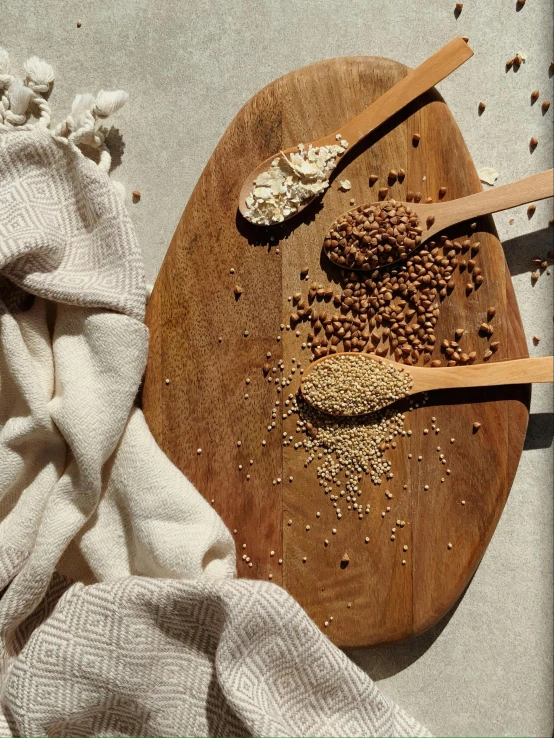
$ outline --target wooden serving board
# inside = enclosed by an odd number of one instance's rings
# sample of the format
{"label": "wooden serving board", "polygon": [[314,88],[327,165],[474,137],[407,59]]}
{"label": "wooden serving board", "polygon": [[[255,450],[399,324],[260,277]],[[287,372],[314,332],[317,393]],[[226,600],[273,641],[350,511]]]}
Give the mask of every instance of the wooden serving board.
{"label": "wooden serving board", "polygon": [[[393,464],[394,478],[378,487],[364,481],[364,502],[371,502],[371,513],[360,522],[356,515],[344,515],[341,521],[316,480],[316,463],[304,468],[305,452],[282,446],[283,431],[294,435],[295,416],[282,421],[283,405],[278,408],[275,429],[267,431],[277,394],[261,371],[269,350],[273,367],[281,357],[289,369],[292,357],[307,366],[311,351],[302,348],[309,326],[286,330],[292,308],[288,298],[298,290],[305,295],[312,280],[336,287],[336,277],[321,256],[322,239],[336,217],[348,208],[351,197],[358,203],[375,201],[390,169],[406,169],[406,179],[391,186],[390,195],[403,200],[408,189],[436,199],[440,186],[447,186],[446,200],[481,190],[477,173],[458,129],[443,99],[433,90],[379,130],[360,148],[346,154],[341,170],[320,204],[309,208],[300,219],[270,230],[248,225],[237,213],[237,199],[243,180],[258,162],[283,148],[320,137],[344,124],[409,72],[405,66],[383,58],[359,57],[322,61],[286,75],[264,88],[241,109],[220,141],[189,200],[169,248],[147,309],[151,343],[143,394],[145,416],[161,448],[192,481],[236,535],[238,576],[271,580],[285,588],[339,647],[365,646],[406,639],[431,627],[453,606],[478,566],[505,504],[523,446],[528,416],[529,386],[430,394],[428,404],[406,414],[405,428],[413,431],[387,453]],[[440,341],[462,326],[468,332],[461,341],[465,351],[477,350],[480,362],[488,342],[476,332],[490,305],[496,306],[494,339],[501,345],[490,361],[528,356],[524,334],[504,256],[491,218],[480,219],[474,238],[482,243],[477,259],[486,282],[466,298],[467,275],[455,271],[456,289],[443,302],[436,330],[438,340],[433,358],[440,355]],[[349,193],[338,191],[338,180],[347,177],[353,185]],[[407,522],[390,541],[396,518]],[[367,182],[371,172],[381,177],[372,189]],[[282,398],[298,387],[298,372]],[[447,468],[439,462],[439,444],[447,458]],[[308,281],[299,279],[302,267],[309,266]],[[345,569],[339,564],[345,552],[351,560]],[[411,141],[415,131],[422,136],[417,148]],[[234,293],[236,283],[245,291],[237,298]],[[474,421],[482,423],[478,433],[471,431]],[[462,226],[452,237],[468,233]]]}

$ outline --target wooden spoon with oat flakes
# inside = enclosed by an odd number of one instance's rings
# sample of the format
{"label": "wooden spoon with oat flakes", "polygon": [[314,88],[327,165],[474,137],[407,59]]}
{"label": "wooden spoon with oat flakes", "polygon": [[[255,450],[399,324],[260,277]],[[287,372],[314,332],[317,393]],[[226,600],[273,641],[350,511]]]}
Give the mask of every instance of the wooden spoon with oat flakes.
{"label": "wooden spoon with oat flakes", "polygon": [[345,151],[355,145],[411,102],[441,81],[472,56],[473,52],[464,39],[457,37],[442,48],[385,93],[362,112],[336,131],[310,144],[302,144],[277,152],[263,162],[246,177],[239,195],[239,211],[250,222],[264,226],[275,225],[289,219],[300,212],[328,187],[328,181],[336,165]]}

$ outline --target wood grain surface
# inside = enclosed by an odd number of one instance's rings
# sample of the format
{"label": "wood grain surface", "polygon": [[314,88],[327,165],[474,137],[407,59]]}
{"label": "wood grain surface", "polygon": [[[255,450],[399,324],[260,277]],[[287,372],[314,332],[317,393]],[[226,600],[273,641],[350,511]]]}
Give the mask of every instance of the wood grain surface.
{"label": "wood grain surface", "polygon": [[[337,277],[321,254],[323,237],[339,213],[345,212],[352,197],[358,203],[374,201],[391,168],[407,170],[405,180],[392,185],[390,195],[404,200],[408,189],[436,199],[439,187],[447,186],[446,200],[480,191],[480,182],[461,135],[444,102],[434,90],[426,94],[346,154],[325,198],[279,228],[263,229],[246,223],[236,211],[239,191],[246,175],[271,153],[337,129],[406,75],[407,68],[387,59],[363,57],[326,60],[288,74],[265,87],[242,108],[221,139],[190,198],[163,263],[146,315],[152,339],[143,392],[143,410],[159,445],[214,506],[235,536],[239,576],[271,580],[285,588],[338,646],[364,646],[406,639],[431,627],[454,605],[480,562],[506,501],[522,450],[528,417],[529,385],[430,393],[427,404],[406,413],[405,429],[413,431],[388,452],[395,477],[378,487],[364,480],[364,500],[372,505],[363,521],[345,514],[340,522],[317,480],[315,463],[305,467],[306,452],[281,445],[284,431],[294,436],[295,416],[282,420],[285,404],[278,405],[274,429],[268,431],[275,402],[297,391],[299,375],[279,395],[263,374],[263,363],[284,360],[288,372],[293,358],[306,366],[311,356],[306,343],[307,325],[287,330],[293,292],[306,292],[312,280],[337,288]],[[452,339],[456,327],[465,327],[464,350],[483,356],[488,341],[477,332],[489,306],[495,306],[494,337],[501,345],[490,361],[528,356],[526,344],[507,266],[491,218],[482,217],[472,238],[482,242],[477,259],[486,281],[466,298],[464,274],[455,271],[456,289],[443,301],[436,329],[438,357],[441,338]],[[353,185],[349,193],[339,191],[338,180],[347,177]],[[407,522],[391,542],[390,538],[397,518]],[[469,235],[463,225],[452,230],[452,237]],[[371,189],[367,181],[371,172],[381,177]],[[411,143],[414,132],[422,135],[418,146]],[[309,266],[308,280],[301,280],[300,271]],[[482,423],[478,434],[471,432],[474,421]],[[348,553],[349,564],[341,568],[343,554]],[[233,290],[237,284],[244,290],[238,297]],[[448,465],[440,463],[439,445]]]}

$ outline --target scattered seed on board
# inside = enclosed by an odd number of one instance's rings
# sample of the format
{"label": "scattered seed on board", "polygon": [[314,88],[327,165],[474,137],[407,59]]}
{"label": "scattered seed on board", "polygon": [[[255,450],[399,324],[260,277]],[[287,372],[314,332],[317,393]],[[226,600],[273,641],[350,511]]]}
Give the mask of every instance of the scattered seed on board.
{"label": "scattered seed on board", "polygon": [[473,423],[473,430],[476,432],[480,429],[481,425],[481,423],[476,421],[476,422]]}
{"label": "scattered seed on board", "polygon": [[452,549],[452,543],[449,542],[447,545],[447,547],[449,550]]}
{"label": "scattered seed on board", "polygon": [[201,455],[202,451],[202,449],[200,448],[197,449],[197,454],[200,455]]}

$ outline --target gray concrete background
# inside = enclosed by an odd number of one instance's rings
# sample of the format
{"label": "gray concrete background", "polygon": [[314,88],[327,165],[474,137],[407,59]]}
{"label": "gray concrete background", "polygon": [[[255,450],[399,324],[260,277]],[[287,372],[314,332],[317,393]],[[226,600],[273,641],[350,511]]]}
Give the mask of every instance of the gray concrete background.
{"label": "gray concrete background", "polygon": [[[501,173],[497,185],[552,167],[552,107],[543,117],[539,104],[544,98],[554,102],[548,68],[553,57],[551,0],[528,0],[518,13],[515,0],[467,0],[458,20],[454,15],[454,2],[443,0],[342,0],[224,0],[177,2],[170,0],[15,0],[2,2],[0,38],[16,66],[35,53],[54,64],[57,79],[51,101],[58,118],[67,112],[75,93],[122,87],[130,93],[130,101],[113,122],[122,132],[125,148],[115,176],[125,184],[129,193],[137,187],[143,195],[138,205],[129,204],[144,255],[148,279],[153,282],[186,201],[219,138],[242,104],[265,84],[291,70],[320,59],[346,55],[382,55],[416,66],[455,35],[468,35],[476,56],[439,86],[462,131],[477,167],[493,166]],[[379,683],[383,691],[439,735],[552,735],[552,580],[552,450],[553,424],[551,387],[537,387],[533,394],[531,421],[526,446],[510,498],[482,563],[457,609],[429,633],[403,645],[351,652],[351,657]],[[552,354],[552,276],[542,275],[535,287],[531,286],[529,258],[552,249],[552,200],[538,204],[535,216],[529,221],[524,207],[495,217],[515,285],[531,355]],[[520,50],[528,57],[517,73],[505,71],[505,61]],[[534,134],[540,143],[532,155],[527,144]],[[531,107],[530,92],[539,88],[540,102]],[[482,118],[476,112],[481,99],[488,105]],[[537,347],[530,341],[533,334],[542,335]]]}

